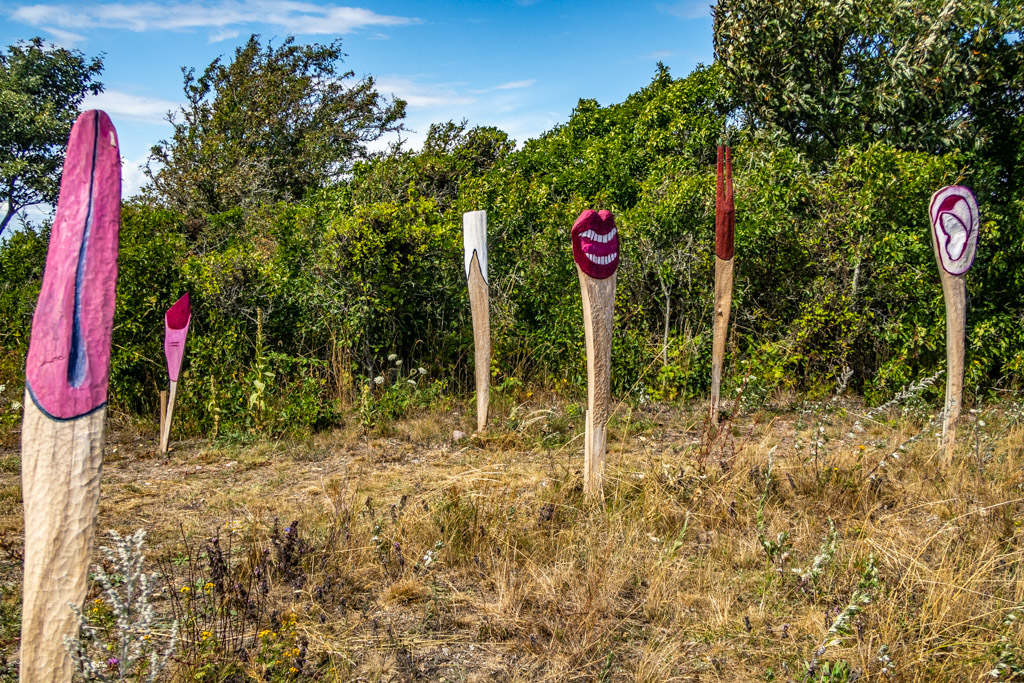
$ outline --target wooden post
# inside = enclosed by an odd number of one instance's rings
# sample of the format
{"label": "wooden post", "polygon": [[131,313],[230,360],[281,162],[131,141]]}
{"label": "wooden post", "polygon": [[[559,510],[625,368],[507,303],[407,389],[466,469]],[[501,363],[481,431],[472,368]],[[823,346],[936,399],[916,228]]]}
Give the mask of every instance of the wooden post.
{"label": "wooden post", "polygon": [[185,293],[165,314],[165,353],[170,381],[170,389],[166,417],[162,424],[160,447],[161,453],[167,453],[176,395],[177,387],[191,315],[190,301],[189,294]]}
{"label": "wooden post", "polygon": [[168,392],[161,390],[159,394],[160,406],[158,438],[162,437],[164,426],[166,419]]}
{"label": "wooden post", "polygon": [[947,329],[947,383],[944,410],[943,433],[944,457],[947,463],[952,461],[955,445],[956,425],[961,409],[964,370],[966,331],[966,291],[964,275],[971,268],[975,256],[980,227],[979,212],[976,200],[970,189],[960,186],[948,186],[936,192],[932,197],[929,209],[931,228],[930,232],[944,294]]}
{"label": "wooden post", "polygon": [[465,266],[473,323],[477,414],[477,431],[483,431],[488,423],[491,347],[489,320],[489,297],[486,219],[486,211],[471,211],[463,214],[463,233]]}
{"label": "wooden post", "polygon": [[719,414],[721,378],[728,330],[733,286],[735,213],[732,178],[731,151],[729,147],[719,146],[717,164],[716,220],[715,247],[715,275],[711,398],[710,414],[711,424],[717,426]]}
{"label": "wooden post", "polygon": [[41,290],[34,316],[27,360],[22,438],[22,475],[25,539],[20,661],[20,680],[26,683],[71,681],[72,663],[63,638],[78,638],[79,622],[68,604],[84,604],[99,500],[113,318],[115,305],[121,184],[120,158],[115,129],[105,112],[93,110],[81,113],[71,130]]}
{"label": "wooden post", "polygon": [[574,258],[581,287],[587,356],[588,402],[584,440],[584,490],[589,499],[603,496],[603,469],[607,443],[606,423],[610,413],[611,393],[610,386],[612,337],[619,248],[617,229],[610,211],[585,210],[578,218],[571,231]]}

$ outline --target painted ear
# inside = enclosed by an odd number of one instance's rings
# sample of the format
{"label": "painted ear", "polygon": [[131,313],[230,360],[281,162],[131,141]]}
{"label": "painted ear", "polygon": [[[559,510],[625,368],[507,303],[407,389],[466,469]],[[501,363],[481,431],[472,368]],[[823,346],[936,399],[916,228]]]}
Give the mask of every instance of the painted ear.
{"label": "painted ear", "polygon": [[34,316],[26,367],[26,384],[30,395],[40,409],[52,418],[74,419],[106,404],[113,319],[115,306],[121,189],[121,166],[116,132],[108,116],[103,111],[91,110],[82,113],[75,122],[69,138],[56,214],[53,224],[41,290]]}
{"label": "painted ear", "polygon": [[933,244],[939,264],[947,272],[953,275],[965,274],[972,266],[979,236],[980,222],[978,206],[972,191],[968,188],[961,186],[948,186],[936,192],[933,196],[930,204],[929,213],[931,224]]}

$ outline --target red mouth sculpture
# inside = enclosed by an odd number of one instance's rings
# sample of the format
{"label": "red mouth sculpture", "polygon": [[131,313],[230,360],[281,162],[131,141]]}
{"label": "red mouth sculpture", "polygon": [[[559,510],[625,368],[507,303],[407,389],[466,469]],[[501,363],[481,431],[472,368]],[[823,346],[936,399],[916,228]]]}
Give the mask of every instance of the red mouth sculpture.
{"label": "red mouth sculpture", "polygon": [[606,210],[599,211],[585,210],[576,220],[571,231],[574,261],[585,274],[596,279],[606,279],[616,272],[619,261],[619,241],[614,219],[610,211]]}

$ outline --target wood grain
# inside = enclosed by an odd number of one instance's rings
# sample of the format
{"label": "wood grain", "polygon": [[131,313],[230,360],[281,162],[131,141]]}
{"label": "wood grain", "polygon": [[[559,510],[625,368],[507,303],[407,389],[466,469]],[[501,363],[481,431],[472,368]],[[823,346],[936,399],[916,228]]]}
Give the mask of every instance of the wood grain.
{"label": "wood grain", "polygon": [[612,340],[617,273],[603,279],[596,279],[587,275],[577,266],[582,295],[587,358],[588,398],[584,444],[585,455],[584,470],[584,489],[587,497],[599,497],[603,495],[603,469],[607,442],[606,425],[610,413],[611,395],[610,385]]}
{"label": "wood grain", "polygon": [[966,287],[963,275],[953,275],[940,268],[940,277],[942,282],[945,304],[947,331],[947,380],[944,413],[943,434],[944,457],[947,463],[953,461],[957,423],[961,411],[965,360],[966,322]]}
{"label": "wood grain", "polygon": [[86,596],[88,571],[92,550],[99,497],[106,410],[105,406],[79,418],[63,421],[53,419],[40,411],[27,391],[24,398],[25,411],[22,429],[22,481],[25,522],[25,537],[20,680],[28,682],[71,681],[72,663],[63,643],[63,636],[77,637],[79,625],[68,603],[81,607]]}
{"label": "wood grain", "polygon": [[168,395],[168,391],[161,390],[159,395],[160,405],[160,410],[158,432],[158,438],[162,438],[164,427],[166,420],[166,416]]}
{"label": "wood grain", "polygon": [[486,428],[489,406],[491,347],[489,319],[489,288],[482,274],[478,254],[474,252],[469,268],[468,287],[473,325],[477,415],[477,430],[482,431]]}
{"label": "wood grain", "polygon": [[164,421],[163,430],[161,435],[160,450],[161,453],[167,453],[169,446],[169,440],[176,396],[178,382],[171,380],[169,395],[167,402],[167,408],[166,417]]}
{"label": "wood grain", "polygon": [[719,415],[721,378],[730,317],[733,282],[734,259],[726,259],[715,256],[715,280],[713,334],[711,395],[710,417],[712,425],[717,425]]}

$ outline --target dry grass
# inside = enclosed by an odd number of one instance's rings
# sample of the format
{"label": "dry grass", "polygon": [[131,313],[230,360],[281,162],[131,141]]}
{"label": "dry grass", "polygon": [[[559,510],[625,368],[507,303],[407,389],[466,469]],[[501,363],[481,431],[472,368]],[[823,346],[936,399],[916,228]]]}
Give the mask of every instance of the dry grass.
{"label": "dry grass", "polygon": [[[152,441],[128,431],[113,434],[104,473],[100,528],[148,529],[152,558],[181,552],[182,538],[230,537],[239,549],[238,562],[270,546],[274,520],[297,520],[306,546],[298,588],[281,578],[270,593],[273,623],[290,623],[294,639],[308,643],[306,677],[327,680],[569,681],[574,680],[694,681],[813,680],[989,681],[998,654],[1023,645],[1019,628],[1002,621],[1024,598],[1021,557],[1024,540],[1024,428],[1017,408],[1002,407],[964,418],[956,465],[943,467],[931,431],[897,451],[925,427],[921,418],[877,415],[832,403],[803,410],[744,416],[713,439],[690,410],[622,407],[614,418],[603,504],[589,504],[582,496],[580,418],[566,415],[566,408],[508,407],[490,435],[452,444],[451,429],[468,430],[469,416],[430,413],[390,427],[387,439],[344,430],[296,442],[225,448],[198,442],[182,444],[166,462],[154,454]],[[17,548],[21,527],[17,472],[0,467],[0,528],[10,554],[0,557],[8,586],[18,584]],[[845,635],[826,635],[866,573],[873,557],[878,581]],[[836,550],[814,579],[802,580],[793,569],[809,570],[827,535],[831,519],[839,532]],[[248,669],[254,679],[287,680],[270,665]],[[200,658],[180,661],[175,680],[192,679]],[[817,659],[816,672],[807,677],[805,663]],[[878,660],[884,645],[892,664]]]}

